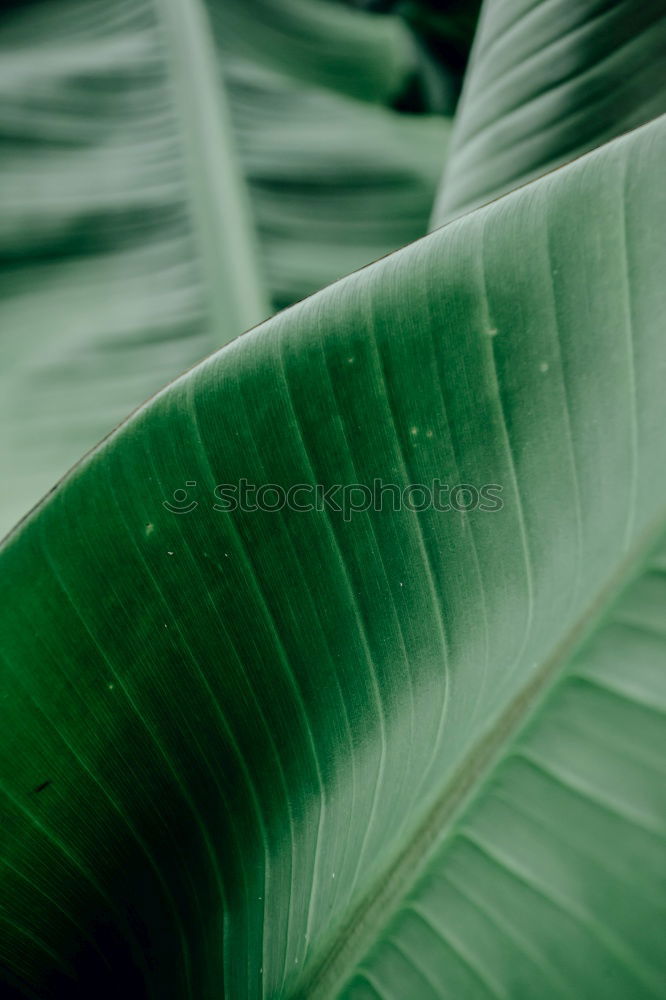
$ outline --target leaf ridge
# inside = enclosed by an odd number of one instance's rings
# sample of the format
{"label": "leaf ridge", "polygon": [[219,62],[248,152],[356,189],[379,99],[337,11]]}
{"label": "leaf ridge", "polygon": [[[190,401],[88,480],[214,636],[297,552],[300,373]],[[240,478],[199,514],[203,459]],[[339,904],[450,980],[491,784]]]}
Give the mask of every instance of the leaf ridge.
{"label": "leaf ridge", "polygon": [[473,748],[438,798],[428,815],[381,882],[376,883],[332,944],[329,952],[312,971],[309,978],[298,993],[299,999],[314,995],[325,997],[332,996],[345,977],[350,952],[358,953],[362,948],[360,937],[377,931],[375,922],[383,924],[392,904],[403,896],[447,834],[454,819],[470,801],[480,793],[509,741],[521,730],[549,693],[571,656],[606,613],[661,536],[666,515],[662,515],[648,528],[621,562],[611,579],[574,623],[551,654],[514,697],[505,710]]}

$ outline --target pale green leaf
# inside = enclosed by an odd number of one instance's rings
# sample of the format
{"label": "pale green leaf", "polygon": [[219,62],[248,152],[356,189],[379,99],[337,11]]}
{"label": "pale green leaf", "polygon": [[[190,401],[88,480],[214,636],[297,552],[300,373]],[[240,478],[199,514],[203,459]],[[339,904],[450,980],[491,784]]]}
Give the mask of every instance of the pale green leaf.
{"label": "pale green leaf", "polygon": [[[380,103],[401,90],[414,70],[408,33],[398,18],[379,18],[332,4],[289,1],[268,15],[261,0],[204,4],[202,0],[42,0],[7,6],[0,16],[0,255],[3,265],[0,283],[0,534],[4,534],[86,450],[166,382],[270,313],[425,233],[447,139],[448,123],[434,117],[402,114]],[[277,72],[270,54],[277,44],[287,61],[312,70],[307,83]],[[321,47],[327,37],[332,47],[330,62]]]}
{"label": "pale green leaf", "polygon": [[485,0],[459,105],[452,145],[431,223],[434,227],[513,189],[603,143],[666,112],[666,75],[663,64],[666,47],[666,0],[575,0]]}

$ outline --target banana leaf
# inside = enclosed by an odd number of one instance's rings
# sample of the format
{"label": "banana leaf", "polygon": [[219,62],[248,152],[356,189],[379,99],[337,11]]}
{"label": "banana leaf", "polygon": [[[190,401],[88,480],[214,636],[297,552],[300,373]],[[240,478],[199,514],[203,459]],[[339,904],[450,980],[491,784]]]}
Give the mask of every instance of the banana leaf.
{"label": "banana leaf", "polygon": [[401,113],[391,106],[419,70],[415,44],[399,17],[372,15],[330,3],[219,0],[206,6],[202,0],[35,0],[5,5],[0,13],[0,262],[0,535],[4,535],[79,457],[131,411],[172,378],[271,313],[425,233],[446,146],[449,123],[438,116]]}
{"label": "banana leaf", "polygon": [[[663,381],[666,368],[664,256],[666,120],[662,118],[443,228],[270,319],[168,386],[91,453],[14,531],[0,552],[2,866],[0,958],[7,990],[26,997],[293,998],[652,998],[664,997],[663,902],[665,806],[663,772],[666,449]],[[278,488],[433,484],[495,488],[495,506],[358,503],[308,510],[266,499],[260,509],[227,503],[225,489],[242,481]]]}
{"label": "banana leaf", "polygon": [[666,48],[666,0],[646,0],[640,4],[597,0],[484,0],[457,115],[454,134],[431,224],[440,225],[666,112],[666,75],[663,71],[663,53]]}

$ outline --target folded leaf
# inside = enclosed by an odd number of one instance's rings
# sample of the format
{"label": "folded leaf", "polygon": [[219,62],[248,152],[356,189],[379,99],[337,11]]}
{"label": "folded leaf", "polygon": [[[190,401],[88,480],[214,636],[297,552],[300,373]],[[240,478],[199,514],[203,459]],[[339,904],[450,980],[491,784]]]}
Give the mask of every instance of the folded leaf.
{"label": "folded leaf", "polygon": [[[661,119],[329,287],[241,338],[163,391],[91,454],[11,536],[0,553],[2,885],[0,956],[8,983],[28,997],[117,997],[120,992],[159,997],[434,996],[552,996],[658,997],[664,971],[654,923],[656,883],[663,868],[663,784],[653,756],[663,697],[663,547],[666,480],[663,246],[666,121]],[[498,510],[379,509],[359,511],[270,509],[277,487],[375,483],[498,485],[503,505]],[[226,509],[222,484],[274,484],[261,509]]]}

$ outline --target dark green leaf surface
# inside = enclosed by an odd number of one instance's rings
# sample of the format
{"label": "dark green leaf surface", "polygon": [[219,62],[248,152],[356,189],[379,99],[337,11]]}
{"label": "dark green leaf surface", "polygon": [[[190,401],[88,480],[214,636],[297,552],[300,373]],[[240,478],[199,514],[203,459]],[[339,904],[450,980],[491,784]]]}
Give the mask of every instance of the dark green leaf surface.
{"label": "dark green leaf surface", "polygon": [[427,78],[426,99],[430,99],[430,106],[444,114],[450,114],[455,111],[477,24],[481,0],[448,0],[444,5],[438,0],[393,0],[386,5],[400,14],[411,28],[423,52],[434,65]]}
{"label": "dark green leaf surface", "polygon": [[433,215],[433,226],[440,225],[592,149],[666,111],[666,75],[662,61],[666,46],[666,0],[575,0],[486,0],[483,6],[457,116],[451,151]]}
{"label": "dark green leaf surface", "polygon": [[[8,982],[41,999],[129,994],[160,998],[328,996],[418,998],[664,997],[657,919],[665,821],[656,740],[663,704],[663,541],[666,477],[663,247],[665,124],[662,119],[365,269],[270,320],[170,386],[87,458],[8,541],[0,559],[3,925],[0,947]],[[213,486],[242,478],[258,483],[442,482],[502,485],[504,506],[497,512],[379,511],[360,514],[214,511]],[[173,515],[161,503],[193,480],[194,511]]]}

